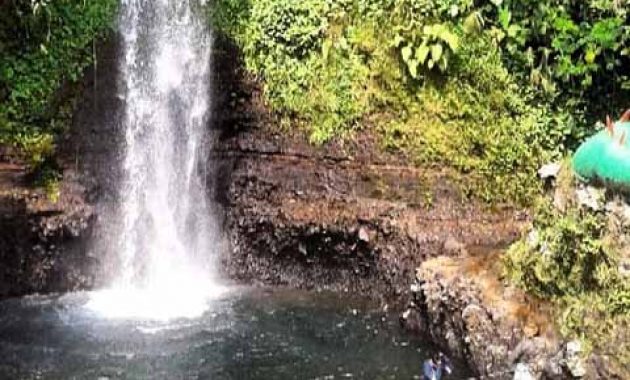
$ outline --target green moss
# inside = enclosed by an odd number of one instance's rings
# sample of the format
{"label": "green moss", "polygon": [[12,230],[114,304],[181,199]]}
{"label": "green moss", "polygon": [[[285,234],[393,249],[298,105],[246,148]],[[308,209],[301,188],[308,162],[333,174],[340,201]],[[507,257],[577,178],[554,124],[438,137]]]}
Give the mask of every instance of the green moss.
{"label": "green moss", "polygon": [[[615,215],[578,208],[574,200],[570,199],[564,202],[564,211],[557,210],[548,199],[541,201],[535,217],[533,233],[513,245],[504,258],[505,275],[508,280],[537,296],[551,301],[556,305],[558,326],[567,337],[582,339],[590,347],[614,357],[618,363],[629,363],[630,355],[624,333],[630,326],[630,288],[628,280],[619,270],[620,260],[628,246],[628,226]],[[561,194],[570,194],[566,189],[560,189]],[[611,228],[620,223],[626,227]]]}
{"label": "green moss", "polygon": [[562,130],[565,121],[560,119],[549,108],[533,103],[531,95],[519,87],[502,65],[499,52],[490,41],[477,37],[464,41],[455,65],[455,70],[448,78],[428,79],[418,86],[406,92],[415,97],[415,101],[407,109],[405,118],[394,119],[391,123],[380,128],[385,148],[408,151],[418,165],[447,165],[455,168],[465,177],[463,185],[471,193],[491,202],[526,203],[538,192],[539,186],[535,173],[542,164],[558,156],[563,137],[562,133],[552,134],[547,131],[551,128]]}

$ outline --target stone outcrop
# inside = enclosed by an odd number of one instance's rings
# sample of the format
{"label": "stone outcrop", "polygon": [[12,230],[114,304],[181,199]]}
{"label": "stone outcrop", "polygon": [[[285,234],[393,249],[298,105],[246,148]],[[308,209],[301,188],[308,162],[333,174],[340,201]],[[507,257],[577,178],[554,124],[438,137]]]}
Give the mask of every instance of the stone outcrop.
{"label": "stone outcrop", "polygon": [[266,111],[259,88],[234,65],[235,53],[226,46],[216,57],[216,95],[215,118],[217,130],[215,148],[209,167],[215,167],[218,182],[210,184],[225,212],[224,222],[232,248],[223,259],[228,275],[243,281],[315,289],[329,289],[368,295],[391,304],[404,303],[418,266],[428,258],[444,254],[450,255],[462,248],[453,241],[472,246],[500,246],[515,239],[527,215],[512,209],[490,209],[463,196],[454,173],[438,168],[417,168],[409,165],[409,158],[384,151],[370,131],[357,131],[351,140],[313,146],[299,129],[288,130]]}
{"label": "stone outcrop", "polygon": [[533,298],[519,290],[504,284],[499,280],[500,252],[479,254],[474,252],[469,255],[449,257],[444,256],[425,261],[418,269],[415,282],[411,287],[412,298],[401,316],[401,322],[407,329],[426,336],[448,352],[463,359],[480,379],[512,379],[515,370],[525,370],[532,379],[623,379],[625,372],[602,353],[586,353],[578,341],[565,341],[557,334],[551,305]]}
{"label": "stone outcrop", "polygon": [[539,379],[548,360],[559,351],[559,343],[550,320],[546,306],[529,298],[518,290],[505,287],[498,279],[496,272],[500,258],[498,252],[485,253],[458,257],[440,257],[423,263],[418,269],[416,281],[411,288],[413,295],[412,300],[400,319],[410,329],[428,336],[439,345],[455,355],[462,357],[481,378],[498,379],[509,378],[516,362],[525,362]]}
{"label": "stone outcrop", "polygon": [[60,198],[53,202],[47,194],[40,189],[25,188],[16,183],[7,183],[8,178],[18,181],[25,175],[23,169],[15,165],[5,164],[0,166],[0,176],[5,182],[0,185],[0,274],[0,299],[24,294],[72,290],[91,286],[94,260],[84,256],[85,246],[80,237],[87,235],[94,220],[93,208],[84,202],[82,186],[68,179],[61,183]]}

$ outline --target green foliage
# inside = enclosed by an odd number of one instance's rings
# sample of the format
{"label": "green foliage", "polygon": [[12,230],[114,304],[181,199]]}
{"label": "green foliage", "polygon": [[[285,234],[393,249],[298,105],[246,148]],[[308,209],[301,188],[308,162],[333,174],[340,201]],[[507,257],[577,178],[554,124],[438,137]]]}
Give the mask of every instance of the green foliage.
{"label": "green foliage", "polygon": [[93,41],[105,35],[114,19],[117,4],[117,0],[91,0],[79,1],[69,0],[45,1],[16,0],[0,3],[0,53],[3,58],[0,62],[0,144],[10,144],[21,148],[31,166],[37,166],[49,157],[54,149],[53,136],[64,129],[72,112],[72,104],[62,92],[63,87],[75,82],[79,79],[85,67],[93,61]]}
{"label": "green foliage", "polygon": [[17,147],[23,152],[28,166],[32,168],[36,168],[46,161],[52,158],[55,148],[53,135],[49,134],[30,133],[28,134],[20,135],[15,139]]}
{"label": "green foliage", "polygon": [[[295,120],[302,120],[309,125],[311,142],[322,143],[341,133],[370,108],[369,100],[365,93],[365,86],[369,79],[369,69],[364,61],[361,50],[365,43],[360,46],[352,46],[349,40],[357,38],[357,34],[365,30],[358,26],[354,28],[345,28],[333,35],[335,16],[343,12],[343,7],[331,5],[322,0],[311,0],[303,2],[288,0],[260,0],[249,2],[229,0],[221,0],[212,7],[211,14],[215,24],[230,34],[242,47],[246,66],[264,80],[266,98],[272,109],[285,116],[290,116]],[[227,18],[228,14],[237,22],[232,24]]]}
{"label": "green foliage", "polygon": [[411,36],[406,38],[398,33],[395,38],[395,46],[400,48],[402,59],[406,65],[410,75],[417,80],[420,67],[425,66],[430,70],[437,66],[441,72],[446,72],[447,70],[450,57],[457,51],[459,44],[459,38],[446,24],[436,24],[434,25],[427,25],[422,28],[422,33],[410,32]]}
{"label": "green foliage", "polygon": [[421,24],[426,20],[456,20],[465,15],[474,7],[474,0],[384,0],[381,6],[393,14],[393,18],[397,20],[402,24],[412,24],[418,22]]}
{"label": "green foliage", "polygon": [[[565,336],[579,339],[585,343],[587,347],[607,356],[614,360],[609,364],[615,368],[616,373],[628,374],[628,363],[630,363],[630,351],[627,346],[627,333],[630,328],[630,316],[628,312],[628,300],[630,289],[610,290],[609,294],[603,293],[584,293],[577,296],[569,296],[556,300],[559,310],[557,319],[560,332]],[[624,299],[626,309],[619,312],[611,312],[611,307],[615,306],[613,302],[615,298]]]}
{"label": "green foliage", "polygon": [[[550,96],[570,107],[588,111],[588,116],[600,115],[617,107],[630,100],[628,76],[630,72],[630,3],[626,0],[615,1],[601,0],[576,1],[562,0],[505,0],[498,7],[486,6],[484,13],[489,20],[490,28],[505,52],[505,62],[513,73],[541,88]],[[608,102],[602,102],[603,95],[607,98]],[[590,125],[591,120],[583,125]]]}
{"label": "green foliage", "polygon": [[612,282],[620,280],[616,277],[617,260],[612,248],[605,243],[606,223],[604,217],[584,210],[573,209],[565,214],[543,207],[536,216],[535,229],[537,236],[533,241],[525,241],[515,244],[507,256],[506,265],[513,280],[525,287],[528,291],[543,297],[576,296],[585,292],[600,291],[609,287]]}
{"label": "green foliage", "polygon": [[550,200],[543,200],[535,215],[533,230],[527,237],[513,245],[504,258],[505,275],[508,279],[532,294],[555,303],[558,307],[558,324],[565,335],[582,339],[591,346],[616,358],[619,363],[627,363],[630,358],[630,351],[622,349],[626,343],[623,333],[630,325],[630,288],[628,279],[619,270],[620,261],[628,247],[630,229],[626,220],[612,214],[597,212],[578,207],[570,194],[574,182],[570,180],[563,184],[571,189],[562,189],[570,199],[565,211],[555,209]]}
{"label": "green foliage", "polygon": [[245,32],[250,15],[251,0],[216,0],[212,5],[206,8],[210,19],[212,20],[214,27],[232,37],[239,40],[238,42],[242,45],[244,41]]}
{"label": "green foliage", "polygon": [[33,173],[33,181],[35,185],[43,189],[48,199],[49,200],[56,203],[59,199],[61,195],[61,191],[60,182],[62,178],[62,174],[60,168],[50,159],[39,164],[37,171]]}
{"label": "green foliage", "polygon": [[523,91],[502,65],[500,53],[489,40],[475,36],[467,36],[464,41],[447,80],[426,80],[415,94],[414,104],[409,107],[409,118],[398,120],[382,128],[387,148],[409,150],[419,164],[439,164],[454,167],[467,176],[462,185],[472,193],[489,201],[526,202],[538,190],[538,183],[533,173],[544,162],[558,155],[570,130],[570,116],[532,104],[533,94]]}
{"label": "green foliage", "polygon": [[[463,174],[462,186],[471,194],[495,202],[528,202],[539,189],[533,175],[540,164],[573,147],[593,127],[587,116],[622,101],[627,94],[623,88],[628,65],[627,58],[630,35],[627,10],[601,0],[590,0],[581,5],[569,0],[524,1],[498,0],[308,0],[301,2],[286,0],[217,0],[212,7],[213,23],[240,44],[247,67],[260,77],[265,87],[265,97],[270,107],[292,125],[307,129],[313,142],[322,143],[338,136],[348,136],[358,128],[370,128],[381,137],[384,148],[405,152],[419,165],[447,165]],[[603,101],[608,94],[613,94],[614,102]]]}
{"label": "green foliage", "polygon": [[321,16],[326,13],[326,3],[322,0],[312,0],[301,2],[290,0],[259,0],[253,2],[250,19],[248,20],[245,32],[247,37],[244,41],[244,51],[248,67],[264,76],[267,72],[281,65],[287,60],[307,59],[315,51],[320,49],[322,37],[327,25],[327,19]]}

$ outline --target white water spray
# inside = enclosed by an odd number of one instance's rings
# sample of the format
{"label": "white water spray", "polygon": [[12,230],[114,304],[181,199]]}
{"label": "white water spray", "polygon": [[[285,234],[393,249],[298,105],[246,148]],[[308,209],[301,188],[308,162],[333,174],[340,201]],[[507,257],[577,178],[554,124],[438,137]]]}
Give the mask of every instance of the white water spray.
{"label": "white water spray", "polygon": [[124,127],[126,140],[123,178],[120,189],[121,206],[118,215],[120,222],[120,236],[110,237],[121,241],[118,247],[122,271],[111,289],[96,293],[89,304],[90,308],[111,317],[163,319],[198,316],[205,310],[208,298],[220,291],[211,278],[212,263],[208,258],[217,250],[218,232],[207,198],[204,181],[208,116],[210,89],[210,52],[212,40],[209,30],[195,11],[201,5],[199,0],[122,0],[120,26],[124,47],[120,65],[122,80],[120,95],[124,102]]}

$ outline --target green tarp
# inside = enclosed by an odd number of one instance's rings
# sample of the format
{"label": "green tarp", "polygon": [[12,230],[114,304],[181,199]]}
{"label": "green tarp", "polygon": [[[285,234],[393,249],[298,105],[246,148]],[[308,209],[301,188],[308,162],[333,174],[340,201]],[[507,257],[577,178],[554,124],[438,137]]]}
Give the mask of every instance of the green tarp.
{"label": "green tarp", "polygon": [[573,168],[577,175],[584,179],[590,180],[597,179],[621,185],[630,186],[630,122],[624,122],[620,121],[613,124],[613,134],[611,135],[609,129],[604,129],[588,139],[581,145],[574,155],[572,164]]}

